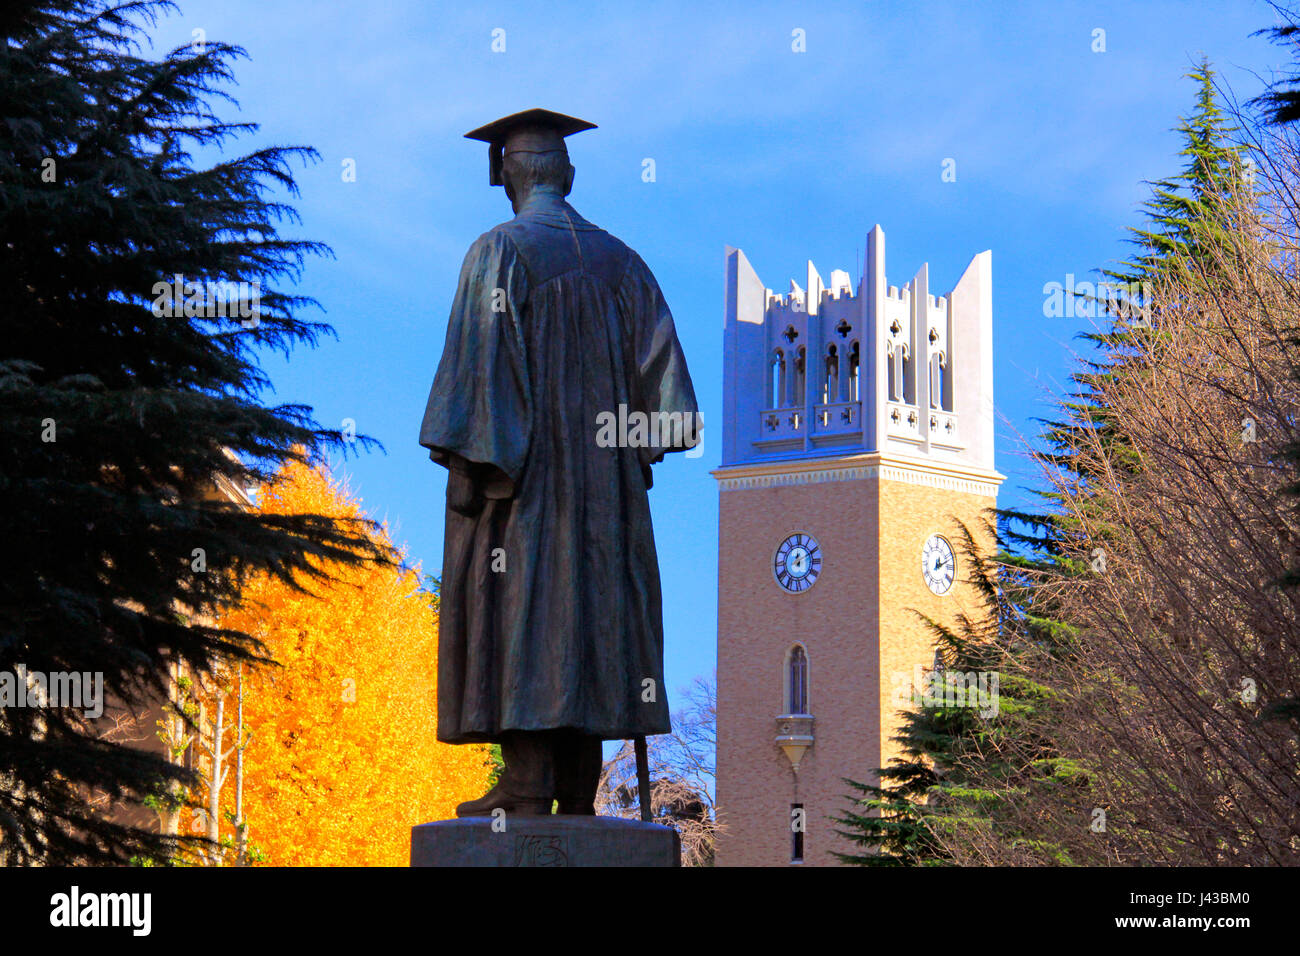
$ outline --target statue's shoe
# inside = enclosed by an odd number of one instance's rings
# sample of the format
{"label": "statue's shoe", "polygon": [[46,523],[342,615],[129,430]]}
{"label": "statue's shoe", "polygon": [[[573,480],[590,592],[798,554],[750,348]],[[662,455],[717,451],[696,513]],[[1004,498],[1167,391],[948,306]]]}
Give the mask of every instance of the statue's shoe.
{"label": "statue's shoe", "polygon": [[489,816],[497,809],[520,815],[550,815],[552,798],[523,797],[510,793],[499,784],[479,798],[459,804],[456,809],[456,817]]}
{"label": "statue's shoe", "polygon": [[568,815],[595,815],[594,805],[592,801],[577,801],[562,799],[558,799],[557,814]]}

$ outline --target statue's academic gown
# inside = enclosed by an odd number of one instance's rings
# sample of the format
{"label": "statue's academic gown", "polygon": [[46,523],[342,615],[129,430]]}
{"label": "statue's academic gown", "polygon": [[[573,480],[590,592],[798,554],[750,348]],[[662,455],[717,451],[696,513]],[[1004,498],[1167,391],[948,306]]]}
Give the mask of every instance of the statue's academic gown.
{"label": "statue's academic gown", "polygon": [[631,248],[585,220],[557,194],[536,193],[514,219],[485,233],[471,246],[462,267],[443,353],[428,400],[420,437],[434,461],[472,474],[489,495],[472,508],[455,509],[449,489],[441,593],[437,738],[448,743],[491,741],[505,731],[572,728],[607,739],[666,733],[671,728],[664,685],[661,592],[648,498],[651,464],[675,447],[601,447],[598,441],[600,413],[677,411],[698,421],[695,394],[669,310],[650,270]]}

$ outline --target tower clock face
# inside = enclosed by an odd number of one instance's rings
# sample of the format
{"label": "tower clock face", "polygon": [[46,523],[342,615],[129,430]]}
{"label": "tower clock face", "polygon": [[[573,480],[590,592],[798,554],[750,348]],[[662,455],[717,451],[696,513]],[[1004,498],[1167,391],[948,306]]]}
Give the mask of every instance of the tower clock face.
{"label": "tower clock face", "polygon": [[822,559],[820,548],[815,538],[805,532],[797,532],[790,535],[780,544],[775,553],[773,570],[776,581],[787,592],[800,593],[811,588],[818,578],[821,569]]}
{"label": "tower clock face", "polygon": [[922,553],[922,571],[926,583],[932,592],[939,595],[946,594],[951,588],[955,579],[955,556],[950,543],[942,536],[932,535],[925,542]]}

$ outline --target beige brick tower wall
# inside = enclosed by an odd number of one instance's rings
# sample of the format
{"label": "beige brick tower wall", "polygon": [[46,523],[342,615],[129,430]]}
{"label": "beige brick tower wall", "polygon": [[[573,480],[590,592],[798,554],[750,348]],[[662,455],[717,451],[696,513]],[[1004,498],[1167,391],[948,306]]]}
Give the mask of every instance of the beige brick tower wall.
{"label": "beige brick tower wall", "polygon": [[[720,842],[719,865],[760,866],[789,865],[791,849],[790,806],[802,802],[808,819],[804,860],[826,862],[828,818],[837,808],[843,770],[878,759],[879,715],[876,698],[878,671],[874,650],[877,579],[875,559],[878,534],[876,478],[730,491],[722,493],[720,511],[718,800],[727,834]],[[815,746],[804,755],[797,776],[776,743],[776,716],[783,712],[786,654],[797,641],[806,647],[809,663],[809,709],[815,717]],[[773,555],[782,540],[796,530],[814,535],[821,547],[824,567],[816,584],[806,593],[788,594],[777,585],[772,572]]]}
{"label": "beige brick tower wall", "polygon": [[[850,850],[830,819],[847,807],[845,777],[875,782],[873,771],[891,758],[895,746],[887,740],[897,730],[896,674],[910,678],[916,664],[929,667],[934,644],[923,622],[909,608],[949,622],[961,610],[973,610],[973,594],[961,583],[964,562],[958,553],[958,583],[942,598],[930,593],[921,575],[921,547],[930,533],[943,533],[959,551],[954,517],[974,527],[981,511],[995,502],[993,496],[921,484],[926,475],[909,471],[907,480],[889,480],[890,469],[870,468],[871,477],[842,480],[816,480],[723,490],[720,503],[718,659],[718,807],[725,830],[718,843],[719,866],[791,865],[790,807],[797,802],[805,807],[804,865],[835,865],[831,850]],[[815,719],[813,747],[803,756],[797,775],[776,742],[776,716],[783,712],[786,654],[797,641],[805,646],[809,661],[809,709]],[[823,567],[817,583],[807,592],[791,595],[778,587],[771,568],[778,543],[795,530],[812,534],[822,547]]]}

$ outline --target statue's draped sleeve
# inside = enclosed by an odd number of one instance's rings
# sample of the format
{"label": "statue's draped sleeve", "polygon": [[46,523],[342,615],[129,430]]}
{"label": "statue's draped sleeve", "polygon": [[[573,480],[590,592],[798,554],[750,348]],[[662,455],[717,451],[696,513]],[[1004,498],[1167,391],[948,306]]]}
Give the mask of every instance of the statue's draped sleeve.
{"label": "statue's draped sleeve", "polygon": [[623,315],[635,316],[631,335],[636,396],[639,408],[654,420],[661,413],[680,414],[683,426],[681,432],[672,431],[673,443],[640,447],[640,456],[648,487],[652,482],[650,466],[661,460],[666,452],[683,451],[698,443],[700,429],[697,400],[671,313],[654,276],[638,255],[633,253],[619,290]]}
{"label": "statue's draped sleeve", "polygon": [[489,498],[506,498],[512,496],[528,455],[532,424],[529,377],[520,317],[527,299],[528,272],[511,239],[500,230],[484,234],[470,248],[463,263],[448,324],[446,343],[430,392],[421,429],[420,443],[429,449],[431,459],[451,469],[468,473]]}

